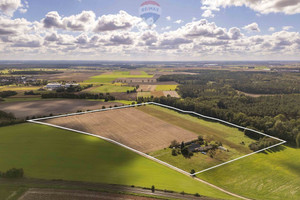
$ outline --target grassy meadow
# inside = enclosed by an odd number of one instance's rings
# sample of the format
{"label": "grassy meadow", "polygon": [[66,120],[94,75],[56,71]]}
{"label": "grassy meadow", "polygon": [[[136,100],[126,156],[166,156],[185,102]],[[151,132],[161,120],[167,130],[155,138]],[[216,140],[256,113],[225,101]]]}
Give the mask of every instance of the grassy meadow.
{"label": "grassy meadow", "polygon": [[83,82],[88,83],[109,83],[113,81],[118,78],[152,78],[153,76],[154,75],[149,75],[145,72],[141,72],[141,73],[137,75],[129,73],[131,72],[129,71],[114,71],[114,72],[106,74],[104,74],[97,76],[89,77],[91,78]]}
{"label": "grassy meadow", "polygon": [[175,91],[177,87],[177,85],[158,85],[155,90],[158,91]]}
{"label": "grassy meadow", "polygon": [[[208,155],[204,155],[200,153],[196,153],[190,158],[186,158],[182,155],[172,156],[171,151],[172,150],[167,147],[164,149],[155,152],[151,152],[150,155],[185,170],[185,171],[189,172],[193,169],[199,171],[213,166],[236,158],[247,154],[252,152],[248,147],[248,145],[255,141],[244,135],[244,133],[240,131],[236,128],[231,127],[218,123],[206,121],[190,115],[180,113],[173,110],[168,109],[153,105],[149,105],[145,106],[138,107],[138,109],[158,118],[167,122],[173,124],[182,128],[190,131],[202,136],[206,141],[211,142],[222,142],[223,146],[228,150],[228,152],[221,150],[216,150],[216,155],[212,159]],[[244,145],[240,144],[244,141]],[[177,141],[180,143],[183,141]]]}
{"label": "grassy meadow", "polygon": [[212,170],[196,175],[200,178],[208,181],[223,188],[248,197],[253,199],[270,200],[279,200],[283,199],[296,200],[300,200],[300,149],[297,149],[284,146],[264,153],[259,153]]}
{"label": "grassy meadow", "polygon": [[121,92],[125,92],[134,90],[135,87],[124,86],[112,85],[103,85],[103,86],[92,88],[94,89],[89,90],[89,92],[94,93],[108,93]]}
{"label": "grassy meadow", "polygon": [[44,179],[58,179],[79,181],[98,182],[113,184],[132,185],[148,187],[155,185],[155,188],[172,190],[180,192],[197,193],[207,196],[224,199],[235,199],[231,197],[191,178],[150,160],[138,155],[131,151],[97,138],[55,128],[41,125],[27,123],[18,125],[4,127],[0,128],[0,136],[1,140],[0,151],[0,171],[5,171],[13,167],[24,169],[25,177]]}

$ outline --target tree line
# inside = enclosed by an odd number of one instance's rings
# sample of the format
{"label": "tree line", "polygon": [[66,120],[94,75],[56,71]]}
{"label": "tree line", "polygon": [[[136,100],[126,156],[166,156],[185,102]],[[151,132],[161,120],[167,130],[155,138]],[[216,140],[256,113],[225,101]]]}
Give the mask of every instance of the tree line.
{"label": "tree line", "polygon": [[73,93],[63,92],[57,93],[51,92],[53,93],[45,93],[40,96],[43,98],[59,98],[76,99],[104,99],[106,101],[111,101],[115,100],[115,97],[109,94],[110,93],[105,94],[101,93],[97,94],[85,93]]}
{"label": "tree line", "polygon": [[[300,144],[300,94],[285,94],[291,91],[286,91],[279,95],[263,96],[256,98],[244,95],[236,91],[233,84],[229,84],[228,77],[240,79],[232,75],[245,74],[234,72],[224,72],[224,77],[220,76],[221,72],[208,72],[208,74],[204,73],[197,75],[172,75],[162,76],[159,80],[176,81],[182,84],[178,88],[178,92],[184,100],[169,97],[153,98],[147,98],[139,99],[138,102],[151,100],[156,102],[172,106],[185,110],[194,111],[209,116],[217,118],[246,127],[260,131],[285,140],[291,145]],[[300,85],[294,85],[293,79],[285,83],[288,84],[287,90],[293,87],[297,89]],[[266,83],[265,88],[267,88],[265,92],[277,86],[278,84],[268,87],[270,83]],[[267,79],[274,75],[265,73]],[[279,77],[286,77],[290,75],[284,74]],[[265,79],[260,72],[261,79]],[[264,141],[262,143],[268,143]]]}

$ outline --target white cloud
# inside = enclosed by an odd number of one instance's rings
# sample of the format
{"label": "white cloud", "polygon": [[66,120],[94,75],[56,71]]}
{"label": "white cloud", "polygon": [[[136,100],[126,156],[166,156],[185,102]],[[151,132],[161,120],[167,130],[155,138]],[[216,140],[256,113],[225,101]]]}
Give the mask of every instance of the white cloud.
{"label": "white cloud", "polygon": [[43,24],[45,28],[53,28],[66,30],[75,31],[87,31],[91,29],[95,26],[95,16],[94,12],[90,11],[82,11],[80,14],[76,15],[70,15],[72,16],[62,18],[56,11],[52,11],[52,12],[47,13],[45,18],[42,21]]}
{"label": "white cloud", "polygon": [[[24,8],[23,7],[23,6],[21,2],[21,0],[1,0],[0,3],[0,13],[4,13],[3,14],[8,16],[11,17],[13,16],[14,12],[20,8],[26,9]],[[28,6],[28,3],[27,4]]]}
{"label": "white cloud", "polygon": [[215,16],[212,12],[211,10],[205,10],[202,15],[202,17],[209,18],[213,18]]}
{"label": "white cloud", "polygon": [[272,29],[273,34],[255,35],[260,30],[256,23],[251,24],[244,27],[247,31],[252,31],[251,36],[243,35],[238,27],[225,28],[219,26],[215,23],[206,19],[197,20],[181,25],[178,29],[174,30],[167,26],[162,29],[163,33],[158,33],[155,28],[151,29],[143,24],[141,19],[130,15],[124,11],[114,14],[100,16],[97,20],[93,12],[89,11],[84,11],[76,15],[62,17],[55,11],[47,13],[46,17],[38,22],[30,22],[25,19],[10,19],[6,17],[0,16],[0,47],[1,57],[15,59],[19,56],[30,58],[40,58],[47,59],[52,57],[56,59],[115,59],[117,56],[120,60],[124,58],[131,59],[144,59],[146,54],[151,59],[199,59],[199,57],[206,59],[238,59],[261,59],[269,59],[283,57],[287,58],[300,59],[300,34],[297,32],[292,32],[284,31],[276,32]]}
{"label": "white cloud", "polygon": [[166,19],[167,21],[171,21],[172,17],[171,19],[171,16],[167,16]]}
{"label": "white cloud", "polygon": [[260,29],[257,23],[254,22],[254,23],[244,26],[243,29],[249,32],[260,32]]}
{"label": "white cloud", "polygon": [[174,22],[174,23],[179,24],[183,23],[185,21],[181,20],[177,20],[175,21]]}
{"label": "white cloud", "polygon": [[275,31],[275,27],[269,27],[268,31],[273,32]]}
{"label": "white cloud", "polygon": [[120,30],[126,30],[130,29],[134,26],[138,24],[141,20],[140,18],[129,15],[128,13],[124,11],[120,11],[118,14],[112,15],[104,15],[98,18],[96,27],[95,27],[94,31],[97,32],[109,31]]}
{"label": "white cloud", "polygon": [[218,10],[221,8],[225,8],[233,6],[240,7],[240,6],[244,6],[248,7],[253,10],[259,12],[263,14],[276,13],[282,13],[292,15],[290,14],[295,14],[300,13],[300,1],[298,0],[201,0],[202,4],[202,9],[207,10]]}
{"label": "white cloud", "polygon": [[167,31],[171,29],[171,26],[167,26],[160,29],[163,31]]}
{"label": "white cloud", "polygon": [[283,26],[282,29],[286,31],[290,31],[288,30],[295,28],[292,26]]}

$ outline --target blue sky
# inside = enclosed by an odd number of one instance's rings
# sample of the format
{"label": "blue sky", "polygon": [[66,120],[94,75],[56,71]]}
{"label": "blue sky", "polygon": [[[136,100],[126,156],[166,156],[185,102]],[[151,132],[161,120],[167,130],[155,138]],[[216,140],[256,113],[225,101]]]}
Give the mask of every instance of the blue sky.
{"label": "blue sky", "polygon": [[[60,15],[67,16],[77,14],[84,10],[93,10],[97,17],[106,14],[113,14],[117,13],[121,10],[123,10],[134,16],[139,16],[138,9],[143,0],[132,0],[128,1],[120,0],[63,0],[28,0],[30,6],[26,14],[22,14],[18,12],[14,16],[15,18],[24,17],[30,21],[42,19],[49,11],[57,11]],[[221,11],[217,12],[215,18],[208,18],[209,21],[214,21],[219,26],[229,28],[234,26],[238,27],[242,27],[256,21],[261,29],[261,34],[267,33],[269,28],[274,26],[276,30],[281,30],[283,26],[294,26],[293,31],[300,31],[300,14],[292,15],[286,15],[282,13],[259,14],[256,12],[244,6],[242,7],[232,7],[224,9],[222,7]],[[174,29],[180,27],[180,25],[172,23],[176,20],[182,20],[186,23],[192,21],[192,18],[202,19],[203,10],[201,10],[202,4],[200,0],[190,0],[186,1],[180,0],[156,0],[162,6],[162,16],[157,22],[158,30],[163,27],[170,26]],[[173,19],[167,22],[166,18],[168,15]]]}
{"label": "blue sky", "polygon": [[272,0],[268,1],[238,0],[156,0],[162,8],[161,18],[152,27],[148,26],[139,16],[139,7],[145,0],[11,0],[0,1],[0,59],[50,59],[133,60],[276,60],[300,60],[300,1],[290,0]]}

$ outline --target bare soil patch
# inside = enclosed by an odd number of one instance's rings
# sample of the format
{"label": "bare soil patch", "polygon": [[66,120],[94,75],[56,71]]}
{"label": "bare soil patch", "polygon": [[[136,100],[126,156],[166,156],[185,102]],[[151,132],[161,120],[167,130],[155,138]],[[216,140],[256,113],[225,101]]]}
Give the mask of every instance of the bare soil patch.
{"label": "bare soil patch", "polygon": [[4,103],[0,104],[0,110],[13,113],[17,118],[24,118],[28,116],[30,117],[34,116],[38,117],[39,116],[46,116],[51,114],[56,115],[60,114],[77,112],[79,110],[83,110],[81,111],[101,109],[103,105],[107,107],[117,105],[122,105],[121,103],[111,102],[91,101],[83,100],[68,99],[64,100],[42,100],[36,101],[18,102]]}
{"label": "bare soil patch", "polygon": [[124,100],[135,101],[137,98],[137,93],[128,93],[130,94],[124,93],[110,93],[111,95],[115,97],[116,100]]}
{"label": "bare soil patch", "polygon": [[87,132],[106,137],[126,145],[135,149],[146,153],[162,149],[168,147],[173,140],[182,141],[190,141],[197,138],[197,134],[171,124],[164,121],[139,110],[136,108],[125,108],[123,109],[113,110],[79,115],[49,119],[44,122]]}
{"label": "bare soil patch", "polygon": [[163,91],[152,91],[151,94],[151,96],[158,97],[164,96],[164,95]]}
{"label": "bare soil patch", "polygon": [[144,91],[142,92],[148,92],[155,91],[155,90],[157,86],[155,85],[141,85],[137,91],[140,92]]}
{"label": "bare soil patch", "polygon": [[50,81],[60,81],[58,80],[71,81],[82,82],[90,78],[90,77],[98,75],[102,73],[102,71],[67,71],[61,74],[45,75],[38,76],[39,79],[44,79]]}

